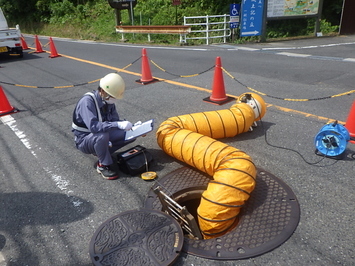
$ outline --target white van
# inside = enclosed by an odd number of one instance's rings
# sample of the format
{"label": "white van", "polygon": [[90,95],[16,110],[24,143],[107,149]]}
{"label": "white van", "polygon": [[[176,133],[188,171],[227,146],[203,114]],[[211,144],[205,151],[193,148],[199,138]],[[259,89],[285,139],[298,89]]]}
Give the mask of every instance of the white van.
{"label": "white van", "polygon": [[21,57],[23,57],[23,49],[22,47],[20,37],[21,39],[21,33],[18,25],[14,28],[9,28],[5,17],[1,8],[0,9],[0,53],[2,54],[4,53],[10,55],[15,55]]}

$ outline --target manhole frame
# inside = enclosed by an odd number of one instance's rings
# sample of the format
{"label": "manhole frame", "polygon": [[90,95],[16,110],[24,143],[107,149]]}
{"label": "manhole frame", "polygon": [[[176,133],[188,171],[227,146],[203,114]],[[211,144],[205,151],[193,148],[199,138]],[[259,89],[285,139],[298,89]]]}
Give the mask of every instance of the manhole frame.
{"label": "manhole frame", "polygon": [[[264,254],[278,247],[290,238],[297,227],[300,219],[300,207],[296,196],[288,185],[279,178],[261,168],[257,168],[257,183],[255,188],[246,204],[241,211],[239,223],[232,231],[220,237],[206,240],[197,240],[184,237],[184,244],[182,250],[187,253],[200,257],[217,260],[231,260],[246,259]],[[211,177],[191,167],[182,167],[172,172],[160,179],[154,184],[149,192],[145,202],[145,208],[160,210],[161,206],[159,200],[153,191],[155,187],[159,186],[166,190],[171,195],[182,194],[181,191],[185,191],[204,188],[206,189]],[[266,208],[274,207],[278,205],[280,209],[276,208],[275,212],[281,212],[272,217],[272,221],[277,221],[279,227],[275,231],[269,221],[264,217],[259,217]],[[258,229],[252,230],[247,225],[253,222],[253,227]],[[254,220],[257,218],[263,221]],[[269,190],[271,186],[273,190]]]}

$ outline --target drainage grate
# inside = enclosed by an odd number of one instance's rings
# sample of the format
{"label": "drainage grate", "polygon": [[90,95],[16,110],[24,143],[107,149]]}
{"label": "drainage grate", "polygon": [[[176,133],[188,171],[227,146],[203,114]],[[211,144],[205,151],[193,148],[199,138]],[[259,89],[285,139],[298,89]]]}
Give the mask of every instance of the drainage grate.
{"label": "drainage grate", "polygon": [[[184,238],[183,251],[201,257],[218,260],[231,260],[248,258],[260,255],[270,251],[284,243],[293,233],[297,227],[300,217],[300,211],[299,204],[294,193],[282,180],[267,172],[259,168],[258,170],[256,186],[240,215],[239,223],[236,228],[221,237],[205,240],[199,240]],[[158,183],[153,186],[149,193],[145,203],[145,208],[152,209],[161,210],[162,207],[158,198],[153,190],[158,186],[173,198],[176,195],[194,190],[206,189],[208,183],[211,179],[207,175],[189,167],[183,167],[172,172],[161,179]]]}
{"label": "drainage grate", "polygon": [[148,266],[163,265],[171,265],[176,259],[180,253],[183,243],[183,233],[179,224],[170,216],[162,212],[154,210],[141,209],[124,212],[109,219],[99,227],[92,238],[90,243],[89,254],[94,265],[144,265]]}

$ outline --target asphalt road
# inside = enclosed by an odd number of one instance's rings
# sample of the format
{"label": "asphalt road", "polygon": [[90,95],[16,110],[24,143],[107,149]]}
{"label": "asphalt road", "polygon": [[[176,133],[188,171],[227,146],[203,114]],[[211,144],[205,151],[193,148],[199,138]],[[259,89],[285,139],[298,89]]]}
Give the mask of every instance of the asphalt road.
{"label": "asphalt road", "polygon": [[[226,94],[236,96],[251,90],[261,92],[268,108],[265,117],[254,131],[221,141],[244,151],[252,157],[255,164],[283,180],[294,192],[300,205],[301,215],[299,224],[293,235],[278,248],[257,257],[233,261],[211,260],[183,253],[178,258],[174,265],[354,265],[354,176],[355,164],[351,156],[355,151],[354,144],[348,143],[343,160],[336,160],[315,155],[314,137],[327,122],[338,120],[341,124],[346,121],[354,99],[355,63],[355,36],[309,39],[259,44],[168,47],[102,43],[53,38],[60,57],[50,58],[48,53],[32,53],[35,49],[26,51],[23,59],[0,59],[0,84],[10,104],[21,111],[0,118],[0,189],[1,193],[0,236],[0,265],[91,265],[89,254],[89,243],[97,228],[107,219],[125,211],[142,208],[153,183],[121,173],[119,180],[105,181],[94,170],[95,158],[81,153],[75,149],[70,129],[72,112],[78,99],[86,92],[97,88],[97,80],[109,72],[119,71],[126,82],[126,95],[117,106],[122,117],[133,122],[155,118],[155,128],[170,116],[229,108],[231,103],[219,106],[202,101],[211,94],[215,60],[219,56],[225,69],[224,82]],[[156,160],[151,170],[158,172],[158,179],[185,165],[161,152],[153,132],[131,145],[140,144],[149,149]],[[143,46],[147,51],[152,75],[160,79],[157,83],[142,85],[135,82],[142,75],[141,58]],[[48,37],[40,36],[45,51],[49,51]],[[26,36],[28,46],[35,48],[34,36]]]}

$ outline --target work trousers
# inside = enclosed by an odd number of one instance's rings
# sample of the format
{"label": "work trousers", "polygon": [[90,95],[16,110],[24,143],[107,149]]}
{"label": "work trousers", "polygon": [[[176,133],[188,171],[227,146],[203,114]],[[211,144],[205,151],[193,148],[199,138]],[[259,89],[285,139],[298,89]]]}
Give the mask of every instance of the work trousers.
{"label": "work trousers", "polygon": [[111,165],[113,162],[111,155],[120,148],[132,142],[136,139],[125,141],[125,131],[116,128],[107,132],[101,133],[90,133],[86,135],[77,136],[75,139],[76,145],[77,148],[84,153],[88,154],[92,154],[98,157],[99,162],[104,165]]}

